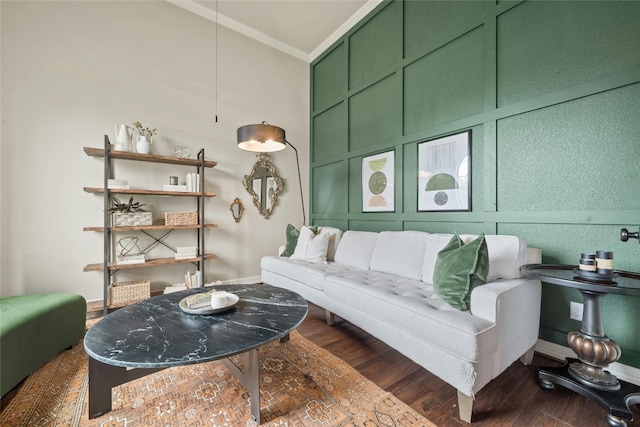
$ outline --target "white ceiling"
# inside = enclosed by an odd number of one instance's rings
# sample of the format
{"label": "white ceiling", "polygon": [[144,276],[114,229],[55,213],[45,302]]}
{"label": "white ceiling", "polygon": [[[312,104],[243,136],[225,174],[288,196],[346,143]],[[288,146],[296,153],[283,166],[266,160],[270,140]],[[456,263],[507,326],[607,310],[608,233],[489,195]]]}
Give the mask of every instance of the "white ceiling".
{"label": "white ceiling", "polygon": [[166,0],[174,4],[231,29],[305,61],[311,62],[383,0]]}

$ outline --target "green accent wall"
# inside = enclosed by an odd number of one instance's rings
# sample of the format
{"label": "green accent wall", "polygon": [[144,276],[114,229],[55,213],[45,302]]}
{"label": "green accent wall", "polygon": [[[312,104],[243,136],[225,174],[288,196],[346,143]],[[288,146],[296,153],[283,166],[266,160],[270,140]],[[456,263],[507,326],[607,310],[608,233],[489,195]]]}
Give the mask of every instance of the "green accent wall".
{"label": "green accent wall", "polygon": [[[620,228],[637,229],[640,224],[640,19],[640,1],[500,1],[393,1],[384,2],[311,64],[311,223],[357,230],[420,230],[428,232],[510,234],[522,236],[530,246],[542,248],[544,263],[576,264],[582,251],[613,250],[616,269],[640,271],[640,246],[637,241],[620,242]],[[418,143],[471,129],[471,212],[417,212],[417,149]],[[621,363],[640,368],[640,297],[607,296],[603,301],[605,331],[623,348]],[[362,212],[362,158],[391,150],[395,152],[395,212]],[[579,323],[569,319],[569,301],[582,301],[578,291],[544,283],[540,338],[566,346],[566,333],[579,328]]]}

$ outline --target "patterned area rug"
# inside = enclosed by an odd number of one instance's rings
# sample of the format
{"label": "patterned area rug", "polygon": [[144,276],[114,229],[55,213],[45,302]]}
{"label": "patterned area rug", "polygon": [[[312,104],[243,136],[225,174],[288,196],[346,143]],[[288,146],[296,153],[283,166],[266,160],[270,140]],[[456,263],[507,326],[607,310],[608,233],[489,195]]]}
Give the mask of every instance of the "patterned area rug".
{"label": "patterned area rug", "polygon": [[[27,379],[18,393],[0,415],[0,426],[228,426],[256,426],[251,418],[247,392],[220,361],[166,369],[112,389],[113,411],[93,420],[88,420],[88,360],[81,341],[51,360]],[[408,406],[361,375],[350,366],[323,349],[313,344],[294,331],[289,342],[283,344],[275,342],[260,349],[261,425],[271,426],[435,426]]]}

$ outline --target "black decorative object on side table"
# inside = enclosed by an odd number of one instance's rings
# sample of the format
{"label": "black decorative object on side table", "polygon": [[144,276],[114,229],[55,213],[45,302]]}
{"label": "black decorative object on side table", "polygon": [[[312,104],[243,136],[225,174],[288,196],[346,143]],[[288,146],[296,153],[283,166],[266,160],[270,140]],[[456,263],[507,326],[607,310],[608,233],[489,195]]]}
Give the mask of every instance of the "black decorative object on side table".
{"label": "black decorative object on side table", "polygon": [[617,378],[604,369],[610,364],[618,360],[621,354],[620,348],[615,341],[607,337],[604,332],[601,309],[601,299],[608,294],[615,294],[629,296],[640,296],[640,274],[636,273],[614,270],[610,278],[599,280],[581,278],[576,271],[578,267],[570,265],[532,264],[521,267],[522,274],[527,277],[540,280],[547,283],[579,289],[585,302],[581,330],[568,333],[568,343],[579,359],[568,358],[562,367],[536,367],[541,387],[551,391],[556,384],[569,389],[595,401],[609,411],[605,421],[613,427],[626,427],[626,420],[633,420],[633,415],[629,408],[634,404],[640,404],[640,387]]}

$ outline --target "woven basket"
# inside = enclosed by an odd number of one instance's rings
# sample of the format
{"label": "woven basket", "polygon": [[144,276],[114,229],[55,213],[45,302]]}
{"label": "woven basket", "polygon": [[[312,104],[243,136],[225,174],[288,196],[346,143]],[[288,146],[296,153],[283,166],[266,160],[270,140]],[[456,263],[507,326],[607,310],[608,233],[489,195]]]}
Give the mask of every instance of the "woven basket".
{"label": "woven basket", "polygon": [[143,226],[152,225],[152,212],[133,212],[129,213],[125,212],[114,212],[112,216],[112,226]]}
{"label": "woven basket", "polygon": [[114,282],[109,287],[108,308],[116,308],[121,307],[146,299],[150,298],[150,279],[140,279],[140,280],[120,282]]}
{"label": "woven basket", "polygon": [[198,224],[198,217],[197,212],[165,212],[165,225],[194,225]]}

